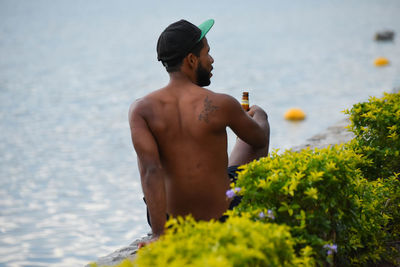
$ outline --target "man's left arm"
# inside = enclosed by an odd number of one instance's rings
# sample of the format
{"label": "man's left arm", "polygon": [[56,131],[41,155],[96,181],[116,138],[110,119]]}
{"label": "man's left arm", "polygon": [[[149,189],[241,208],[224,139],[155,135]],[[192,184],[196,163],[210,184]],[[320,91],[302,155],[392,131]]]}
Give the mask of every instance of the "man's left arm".
{"label": "man's left arm", "polygon": [[130,112],[129,117],[132,141],[137,154],[142,187],[149,212],[153,235],[153,240],[158,239],[163,233],[166,220],[166,199],[164,177],[164,171],[161,164],[159,155],[158,146],[156,141],[144,118],[140,114],[140,110],[135,104]]}

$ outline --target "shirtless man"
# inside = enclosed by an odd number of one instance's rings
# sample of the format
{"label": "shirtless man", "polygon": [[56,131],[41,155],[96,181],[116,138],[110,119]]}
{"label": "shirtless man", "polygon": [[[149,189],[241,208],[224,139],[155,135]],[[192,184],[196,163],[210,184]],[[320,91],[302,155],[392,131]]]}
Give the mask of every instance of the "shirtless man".
{"label": "shirtless man", "polygon": [[[197,27],[189,22],[182,20],[168,26],[160,36],[157,45],[158,59],[162,62],[170,76],[170,81],[166,86],[134,102],[129,109],[129,118],[132,141],[137,154],[142,186],[148,209],[153,236],[151,241],[157,240],[163,233],[167,214],[176,217],[190,214],[197,220],[219,219],[228,208],[231,200],[226,197],[226,192],[229,188],[230,182],[226,167],[241,165],[268,154],[269,138],[269,125],[266,113],[259,106],[252,106],[246,114],[239,102],[229,95],[216,93],[204,88],[210,84],[213,59],[209,54],[210,49],[205,35],[215,22],[211,19]],[[226,127],[230,127],[238,137],[236,144],[228,161]]]}

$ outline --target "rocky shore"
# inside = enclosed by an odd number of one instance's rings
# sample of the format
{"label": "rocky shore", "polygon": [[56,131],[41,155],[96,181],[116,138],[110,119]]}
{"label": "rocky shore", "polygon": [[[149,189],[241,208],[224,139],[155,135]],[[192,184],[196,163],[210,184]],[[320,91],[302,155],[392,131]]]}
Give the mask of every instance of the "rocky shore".
{"label": "rocky shore", "polygon": [[[101,257],[95,261],[98,267],[109,266],[117,265],[118,264],[122,261],[127,258],[130,259],[134,259],[136,253],[138,249],[138,244],[143,241],[149,240],[151,236],[150,232],[148,235],[135,240],[135,241],[128,246],[117,250],[107,256]],[[86,267],[90,267],[89,263]]]}
{"label": "rocky shore", "polygon": [[[304,144],[292,148],[292,150],[297,151],[309,147],[312,149],[315,148],[324,148],[330,145],[345,143],[351,140],[355,136],[345,128],[349,124],[349,120],[346,118],[336,123],[322,132],[306,140]],[[138,244],[143,241],[150,239],[150,234],[136,240],[128,246],[117,250],[114,252],[106,256],[100,258],[95,261],[98,267],[105,266],[111,266],[115,265],[119,263],[126,258],[133,259],[138,249]],[[88,264],[87,267],[91,267]]]}
{"label": "rocky shore", "polygon": [[307,139],[305,143],[299,146],[292,148],[292,150],[297,151],[308,147],[312,149],[315,148],[324,148],[330,145],[346,143],[347,142],[354,138],[354,134],[345,128],[347,126],[351,123],[346,117],[333,125],[329,127],[320,133],[308,139]]}

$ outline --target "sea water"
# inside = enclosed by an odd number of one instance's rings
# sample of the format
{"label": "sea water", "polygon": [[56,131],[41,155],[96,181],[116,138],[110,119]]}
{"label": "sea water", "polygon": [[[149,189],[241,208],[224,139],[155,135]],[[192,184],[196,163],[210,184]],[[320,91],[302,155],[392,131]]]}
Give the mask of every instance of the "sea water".
{"label": "sea water", "polygon": [[[243,91],[250,91],[250,104],[260,105],[268,112],[271,129],[271,148],[283,150],[304,143],[306,139],[345,117],[341,111],[357,102],[367,100],[369,96],[379,96],[399,85],[400,67],[400,4],[399,0],[271,1],[85,1],[75,0],[47,1],[1,0],[0,8],[0,266],[81,266],[130,243],[148,232],[135,154],[131,142],[127,115],[130,102],[168,83],[168,75],[156,58],[155,46],[158,36],[168,24],[183,18],[197,24],[214,17],[216,23],[207,36],[215,62],[210,89],[240,98]],[[292,107],[301,107],[307,116],[305,121],[294,123],[283,120],[284,111]],[[386,29],[394,30],[397,34],[393,42],[374,42],[375,32]],[[373,64],[376,57],[387,57],[391,62],[389,66],[378,68]],[[229,132],[230,150],[234,139],[233,133]]]}

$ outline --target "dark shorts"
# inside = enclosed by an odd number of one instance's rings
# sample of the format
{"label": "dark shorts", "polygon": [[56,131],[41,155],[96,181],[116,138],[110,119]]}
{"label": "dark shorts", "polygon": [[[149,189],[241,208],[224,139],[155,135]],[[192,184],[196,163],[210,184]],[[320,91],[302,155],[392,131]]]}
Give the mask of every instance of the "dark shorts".
{"label": "dark shorts", "polygon": [[[228,168],[228,175],[232,183],[236,184],[238,173],[239,172],[238,167],[240,166],[231,166],[229,167]],[[242,196],[235,196],[232,200],[228,209],[228,210],[232,210],[235,207],[239,205],[242,199]],[[220,223],[221,222],[225,222],[226,221],[228,217],[227,215],[223,215],[223,216],[219,218]]]}
{"label": "dark shorts", "polygon": [[[238,171],[238,168],[239,166],[229,166],[227,170],[229,178],[230,178],[232,184],[232,181],[235,185],[236,183],[239,169]],[[242,197],[240,196],[235,196],[232,200],[228,209],[228,210],[232,210],[232,209],[240,204]],[[225,222],[226,221],[228,217],[227,215],[223,215],[223,216],[219,218],[220,223],[221,222]],[[150,227],[151,227],[150,218],[148,208],[146,208],[147,210],[147,221]],[[167,213],[166,216],[167,220],[169,219],[169,215]],[[146,204],[146,201],[144,197],[143,199]]]}

